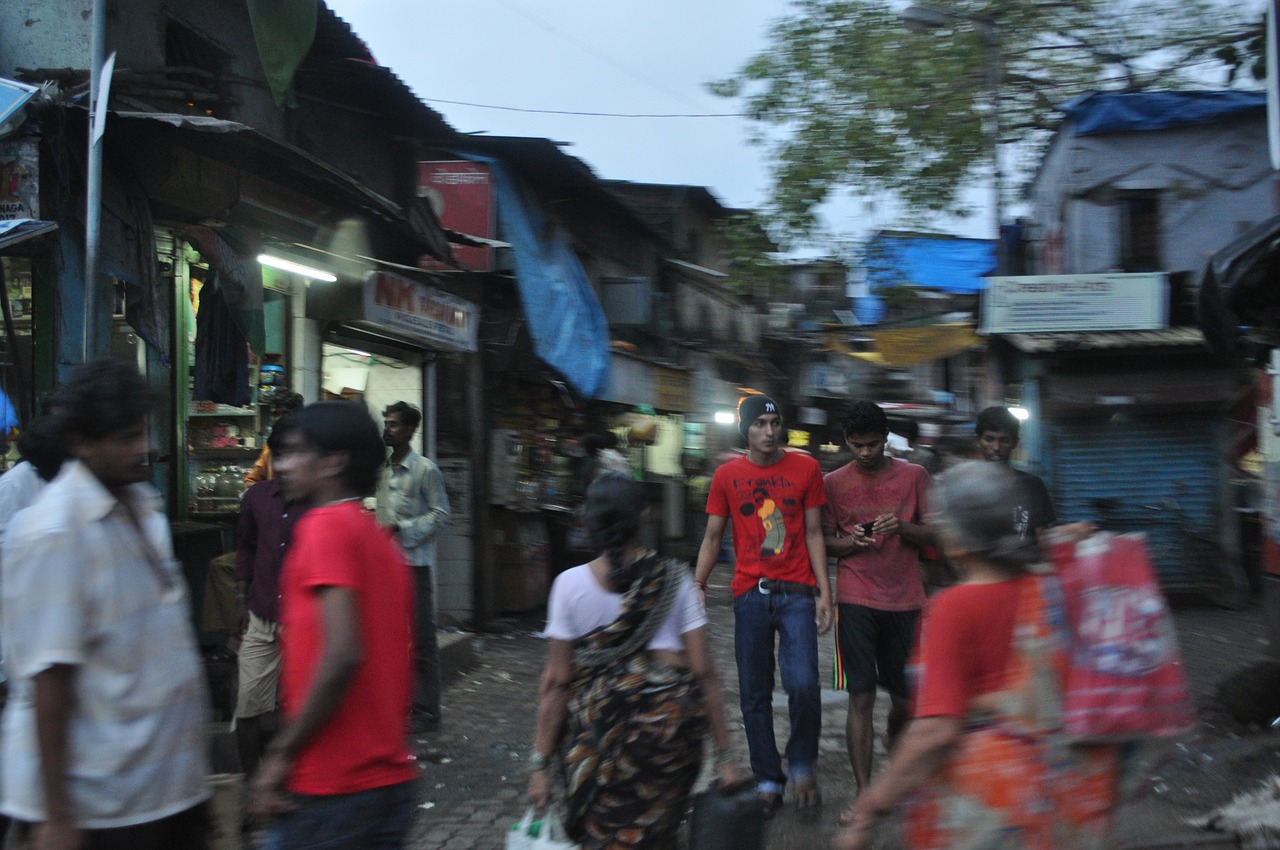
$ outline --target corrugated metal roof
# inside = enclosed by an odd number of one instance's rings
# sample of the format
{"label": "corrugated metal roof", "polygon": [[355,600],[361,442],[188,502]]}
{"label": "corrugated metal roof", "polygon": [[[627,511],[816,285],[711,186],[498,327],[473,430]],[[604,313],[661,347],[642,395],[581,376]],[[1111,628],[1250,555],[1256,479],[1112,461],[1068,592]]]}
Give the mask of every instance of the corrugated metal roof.
{"label": "corrugated metal roof", "polygon": [[524,180],[550,194],[558,201],[581,197],[599,205],[595,208],[615,212],[656,239],[665,240],[666,236],[654,227],[605,185],[587,162],[564,151],[568,143],[537,137],[521,137],[478,135],[460,135],[448,143],[446,149],[489,156],[504,162]]}
{"label": "corrugated metal roof", "polygon": [[457,133],[438,112],[428,107],[394,71],[378,64],[366,44],[348,23],[322,3],[319,8],[315,41],[306,59],[298,69],[295,84],[299,91],[369,108],[381,114],[394,124],[400,133],[440,140],[453,138]]}
{"label": "corrugated metal roof", "polygon": [[1010,334],[1004,336],[1013,346],[1025,353],[1040,353],[1116,349],[1143,349],[1205,347],[1205,339],[1201,329],[1193,327],[1172,327],[1156,330],[1056,333]]}

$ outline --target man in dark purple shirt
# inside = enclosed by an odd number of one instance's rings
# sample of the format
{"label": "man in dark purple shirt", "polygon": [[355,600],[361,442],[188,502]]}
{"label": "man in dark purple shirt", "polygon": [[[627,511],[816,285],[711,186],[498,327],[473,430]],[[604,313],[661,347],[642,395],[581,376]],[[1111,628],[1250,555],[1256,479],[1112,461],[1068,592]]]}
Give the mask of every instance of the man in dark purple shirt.
{"label": "man in dark purple shirt", "polygon": [[235,575],[240,628],[243,637],[239,652],[239,684],[234,724],[242,766],[247,776],[252,775],[278,720],[276,709],[280,667],[279,620],[279,574],[294,526],[306,508],[286,501],[277,480],[270,479],[255,484],[247,490],[242,499],[237,538],[237,557]]}

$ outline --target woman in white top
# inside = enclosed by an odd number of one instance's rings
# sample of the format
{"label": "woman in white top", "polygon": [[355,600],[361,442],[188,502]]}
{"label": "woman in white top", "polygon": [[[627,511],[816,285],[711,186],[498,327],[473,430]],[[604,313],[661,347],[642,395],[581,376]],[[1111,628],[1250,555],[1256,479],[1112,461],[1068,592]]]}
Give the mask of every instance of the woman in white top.
{"label": "woman in white top", "polygon": [[541,685],[539,713],[531,762],[529,797],[534,806],[545,808],[553,796],[547,765],[554,751],[563,757],[566,788],[566,828],[585,850],[605,848],[672,848],[701,764],[703,744],[709,730],[717,751],[716,763],[722,785],[738,785],[744,778],[730,744],[719,681],[708,651],[707,618],[685,565],[659,559],[640,542],[641,523],[646,513],[644,487],[627,475],[607,472],[587,490],[586,523],[599,556],[556,577],[548,606],[548,659]]}

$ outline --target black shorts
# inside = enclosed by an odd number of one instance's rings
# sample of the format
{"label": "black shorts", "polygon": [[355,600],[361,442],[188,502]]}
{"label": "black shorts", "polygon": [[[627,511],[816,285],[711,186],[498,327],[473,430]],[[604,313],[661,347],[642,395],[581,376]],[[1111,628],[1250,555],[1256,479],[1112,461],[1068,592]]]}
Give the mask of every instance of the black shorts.
{"label": "black shorts", "polygon": [[846,687],[850,694],[874,692],[877,684],[892,695],[904,698],[910,696],[905,668],[916,637],[920,610],[888,611],[841,602],[838,607],[837,645],[846,678]]}

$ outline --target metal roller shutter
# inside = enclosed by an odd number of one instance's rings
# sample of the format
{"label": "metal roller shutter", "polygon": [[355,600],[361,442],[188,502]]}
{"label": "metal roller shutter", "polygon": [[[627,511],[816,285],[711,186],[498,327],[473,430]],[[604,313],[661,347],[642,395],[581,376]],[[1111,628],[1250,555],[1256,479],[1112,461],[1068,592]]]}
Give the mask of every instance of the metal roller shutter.
{"label": "metal roller shutter", "polygon": [[1061,521],[1093,520],[1119,531],[1142,531],[1148,534],[1148,545],[1160,581],[1166,592],[1200,591],[1211,586],[1216,564],[1220,477],[1217,458],[1224,427],[1220,418],[1207,414],[1131,416],[1121,418],[1077,420],[1055,423],[1048,427],[1047,478]]}

